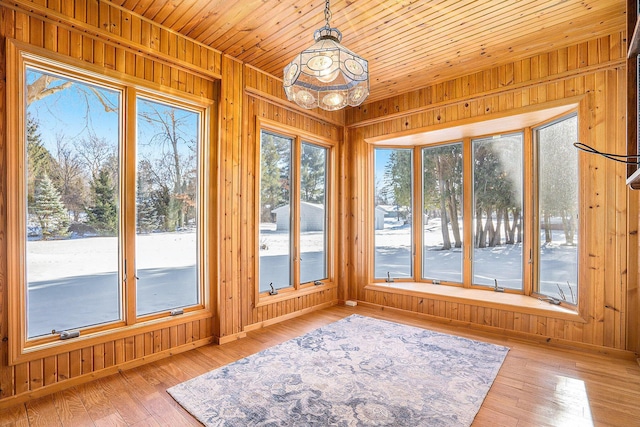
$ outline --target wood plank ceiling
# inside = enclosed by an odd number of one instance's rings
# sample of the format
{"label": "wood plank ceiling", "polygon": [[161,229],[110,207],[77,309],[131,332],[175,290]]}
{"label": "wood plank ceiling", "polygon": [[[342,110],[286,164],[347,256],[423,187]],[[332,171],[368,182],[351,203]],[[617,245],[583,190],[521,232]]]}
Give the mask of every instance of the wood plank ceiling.
{"label": "wood plank ceiling", "polygon": [[[330,24],[343,32],[343,44],[369,61],[371,93],[367,102],[386,98],[423,86],[567,45],[620,31],[625,26],[625,2],[619,0],[335,0],[331,4],[332,17]],[[110,0],[116,4],[280,78],[284,67],[295,55],[313,43],[313,32],[324,25],[324,0]]]}

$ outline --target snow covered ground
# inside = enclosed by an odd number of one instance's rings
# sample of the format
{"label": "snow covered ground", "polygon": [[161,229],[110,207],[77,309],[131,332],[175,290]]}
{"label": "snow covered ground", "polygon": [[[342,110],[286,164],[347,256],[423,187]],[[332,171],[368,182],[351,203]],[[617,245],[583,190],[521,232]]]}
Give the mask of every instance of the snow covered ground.
{"label": "snow covered ground", "polygon": [[[27,245],[28,281],[28,324],[29,336],[38,336],[57,330],[76,328],[120,319],[118,268],[118,243],[116,237],[94,237],[90,238],[51,241],[29,241]],[[197,303],[199,298],[196,283],[196,232],[156,233],[138,236],[138,315],[147,314]],[[504,245],[474,250],[474,283],[493,286],[494,279],[498,279],[499,285],[510,288],[521,288],[522,267],[522,245]],[[395,278],[408,277],[410,270],[410,228],[389,219],[384,230],[376,230],[376,277],[386,277],[388,272]],[[571,292],[565,283],[576,283],[577,254],[575,246],[565,246],[561,231],[554,231],[554,243],[543,247],[541,258],[541,286],[543,293],[556,295],[560,286],[569,300]],[[272,225],[263,225],[261,235],[260,266],[262,279],[260,287],[262,291],[268,290],[270,282],[277,288],[289,287],[289,234],[276,231]],[[424,236],[425,242],[424,277],[447,281],[461,282],[462,260],[462,249],[441,250],[441,234],[439,224],[432,219]],[[325,278],[325,245],[323,232],[306,232],[301,234],[301,279],[303,283]]]}
{"label": "snow covered ground", "polygon": [[[474,250],[473,259],[474,284],[494,287],[494,280],[498,280],[499,286],[512,289],[522,289],[523,260],[521,243]],[[375,257],[375,277],[386,278],[388,271],[392,278],[399,279],[411,277],[411,227],[391,218],[385,218],[385,229],[375,231],[376,248]],[[562,231],[553,230],[553,244],[543,245],[540,260],[540,273],[541,291],[548,295],[557,295],[559,285],[569,300],[571,294],[566,281],[576,284],[577,264],[577,255],[576,246],[566,246]],[[424,245],[423,276],[430,279],[458,282],[462,282],[462,249],[454,248],[446,251],[442,250],[442,236],[439,219],[430,219],[425,229],[423,241]],[[289,245],[289,234],[276,231],[272,224],[262,224],[261,242],[265,247],[260,250],[261,274],[261,291],[269,290],[268,284],[272,282],[276,288],[286,287],[289,283],[289,265],[288,261]],[[307,248],[307,260],[322,251],[322,233],[303,233],[301,236],[302,262],[305,262],[304,248]],[[313,265],[307,266],[309,281],[324,277],[322,271],[312,272]],[[317,267],[323,265],[324,260],[319,258]]]}
{"label": "snow covered ground", "polygon": [[[54,330],[74,329],[121,319],[120,286],[117,273],[118,257],[118,243],[116,237],[93,237],[89,238],[52,241],[29,241],[27,245],[28,285],[27,305],[28,309],[27,327],[30,338],[47,334]],[[199,300],[196,276],[196,232],[178,232],[174,233],[157,233],[138,236],[137,277],[138,275],[137,314],[143,315],[195,304]]]}

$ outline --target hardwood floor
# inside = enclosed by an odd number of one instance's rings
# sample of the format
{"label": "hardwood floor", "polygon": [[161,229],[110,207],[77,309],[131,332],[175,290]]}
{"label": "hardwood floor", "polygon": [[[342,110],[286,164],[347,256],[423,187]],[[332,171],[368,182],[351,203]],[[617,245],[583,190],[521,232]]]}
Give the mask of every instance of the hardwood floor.
{"label": "hardwood floor", "polygon": [[472,426],[640,426],[640,366],[634,361],[558,349],[442,324],[370,308],[356,307],[332,307],[249,333],[246,338],[220,346],[211,345],[120,373],[0,411],[0,426],[197,426],[201,425],[176,403],[164,390],[171,386],[354,313],[386,319],[508,346],[510,351]]}

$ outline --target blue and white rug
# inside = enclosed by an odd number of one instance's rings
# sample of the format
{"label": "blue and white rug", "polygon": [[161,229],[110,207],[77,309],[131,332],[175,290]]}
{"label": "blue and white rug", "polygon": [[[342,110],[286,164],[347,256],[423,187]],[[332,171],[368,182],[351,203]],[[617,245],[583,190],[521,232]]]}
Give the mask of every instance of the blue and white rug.
{"label": "blue and white rug", "polygon": [[352,315],[343,319],[175,386],[167,390],[176,401],[206,426],[470,426],[508,353],[509,348],[358,315]]}

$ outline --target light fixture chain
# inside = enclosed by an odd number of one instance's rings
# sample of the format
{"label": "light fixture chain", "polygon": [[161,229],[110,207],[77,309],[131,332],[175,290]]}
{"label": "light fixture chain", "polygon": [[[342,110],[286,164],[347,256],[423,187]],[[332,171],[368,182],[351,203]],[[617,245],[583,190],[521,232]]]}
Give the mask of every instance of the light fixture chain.
{"label": "light fixture chain", "polygon": [[328,29],[330,29],[330,25],[329,22],[332,16],[331,14],[330,7],[330,0],[326,0],[325,5],[325,10],[324,12],[326,25],[324,26]]}

